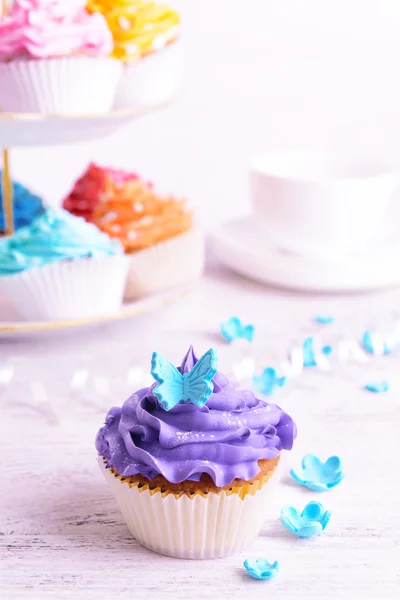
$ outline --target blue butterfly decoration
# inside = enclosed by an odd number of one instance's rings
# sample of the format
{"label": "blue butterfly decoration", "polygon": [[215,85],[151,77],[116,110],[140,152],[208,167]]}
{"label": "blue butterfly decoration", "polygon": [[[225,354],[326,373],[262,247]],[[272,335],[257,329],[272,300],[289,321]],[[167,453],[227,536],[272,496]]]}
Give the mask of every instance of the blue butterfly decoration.
{"label": "blue butterfly decoration", "polygon": [[263,394],[268,396],[274,393],[278,389],[284,386],[287,380],[287,376],[278,377],[277,373],[275,369],[271,367],[267,367],[260,376],[254,375],[253,378],[253,384],[256,389]]}
{"label": "blue butterfly decoration", "polygon": [[320,324],[326,325],[328,324],[332,324],[335,320],[335,319],[332,315],[328,315],[322,314],[321,315],[317,315],[315,318],[315,321]]}
{"label": "blue butterfly decoration", "polygon": [[372,392],[377,393],[381,393],[386,392],[390,390],[390,384],[386,381],[374,381],[376,382],[372,382],[368,383],[364,386],[366,390]]}
{"label": "blue butterfly decoration", "polygon": [[253,342],[255,328],[253,324],[244,325],[238,317],[232,316],[227,322],[221,323],[221,333],[227,342],[231,342],[238,338],[245,339],[250,342]]}
{"label": "blue butterfly decoration", "polygon": [[[362,337],[361,344],[368,353],[373,354],[378,353],[378,349],[375,347],[374,336],[371,332],[367,330],[364,333]],[[385,342],[384,342],[382,348],[384,356],[385,355],[391,354],[395,348]]]}
{"label": "blue butterfly decoration", "polygon": [[[314,344],[314,337],[309,337],[304,341],[303,346],[303,366],[308,367],[317,366],[315,355]],[[329,356],[332,352],[333,349],[332,346],[325,346],[320,349],[320,352],[325,356]]]}
{"label": "blue butterfly decoration", "polygon": [[190,372],[186,373],[180,373],[178,369],[161,355],[156,352],[152,354],[151,374],[158,383],[153,392],[162,406],[167,412],[180,403],[192,403],[200,408],[205,405],[213,391],[213,385],[212,380],[217,371],[217,357],[216,353],[213,349],[209,349],[194,365]]}

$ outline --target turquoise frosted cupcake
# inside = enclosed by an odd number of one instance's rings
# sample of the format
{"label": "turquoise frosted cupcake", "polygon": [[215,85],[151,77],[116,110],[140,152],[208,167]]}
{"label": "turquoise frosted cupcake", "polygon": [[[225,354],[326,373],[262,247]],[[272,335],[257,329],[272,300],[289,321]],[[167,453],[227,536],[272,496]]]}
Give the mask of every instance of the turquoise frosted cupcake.
{"label": "turquoise frosted cupcake", "polygon": [[112,240],[95,226],[62,210],[47,209],[43,214],[34,220],[30,226],[19,229],[13,236],[0,240],[0,293],[6,295],[21,316],[28,320],[55,320],[93,317],[117,311],[121,306],[129,262],[120,243]]}
{"label": "turquoise frosted cupcake", "polygon": [[[34,219],[42,214],[45,209],[42,199],[33,193],[23,185],[17,182],[13,182],[13,193],[14,215],[14,225],[15,229],[30,225]],[[2,172],[0,169],[0,232],[5,231],[6,226],[3,212],[2,199]]]}

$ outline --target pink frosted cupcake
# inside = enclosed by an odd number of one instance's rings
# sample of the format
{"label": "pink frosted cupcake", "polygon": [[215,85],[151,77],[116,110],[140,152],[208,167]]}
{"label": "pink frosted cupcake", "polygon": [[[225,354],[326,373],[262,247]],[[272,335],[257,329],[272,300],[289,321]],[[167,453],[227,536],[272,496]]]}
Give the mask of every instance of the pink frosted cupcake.
{"label": "pink frosted cupcake", "polygon": [[79,114],[107,112],[111,108],[122,68],[119,61],[110,57],[113,46],[112,36],[104,17],[99,14],[89,14],[85,8],[85,0],[15,0],[8,12],[0,21],[0,109],[6,112],[38,112],[48,114]]}

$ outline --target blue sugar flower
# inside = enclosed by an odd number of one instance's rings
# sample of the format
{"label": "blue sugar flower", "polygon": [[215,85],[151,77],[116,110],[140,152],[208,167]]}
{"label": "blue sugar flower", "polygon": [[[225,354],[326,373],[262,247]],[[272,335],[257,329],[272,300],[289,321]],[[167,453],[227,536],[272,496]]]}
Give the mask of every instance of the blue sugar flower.
{"label": "blue sugar flower", "polygon": [[224,338],[229,342],[239,338],[252,342],[253,340],[255,328],[253,324],[244,325],[239,318],[234,316],[230,318],[227,322],[221,324],[221,333]]}
{"label": "blue sugar flower", "polygon": [[294,480],[298,483],[314,491],[325,491],[339,484],[342,480],[344,476],[340,459],[337,455],[331,457],[323,464],[317,456],[310,454],[303,457],[302,462],[302,466],[299,470],[292,469],[290,473]]}
{"label": "blue sugar flower", "polygon": [[260,580],[268,580],[276,576],[279,571],[279,564],[277,560],[271,563],[264,558],[260,558],[258,559],[246,559],[243,564],[247,572],[252,578]]}
{"label": "blue sugar flower", "polygon": [[[308,367],[317,366],[317,363],[315,359],[314,344],[314,337],[309,337],[304,341],[303,346],[303,366]],[[321,353],[326,356],[330,355],[332,351],[332,346],[325,346],[321,348]]]}
{"label": "blue sugar flower", "polygon": [[283,387],[287,380],[287,377],[278,377],[275,369],[271,367],[267,367],[260,376],[253,376],[253,384],[256,389],[263,394],[268,396],[274,393],[277,388]]}
{"label": "blue sugar flower", "polygon": [[376,382],[372,382],[365,385],[365,389],[371,392],[377,393],[381,393],[386,392],[390,390],[390,386],[388,382],[386,381],[380,381]]}
{"label": "blue sugar flower", "polygon": [[[361,344],[368,353],[373,354],[377,354],[377,348],[375,348],[375,343],[373,338],[373,334],[368,330],[364,332],[362,337]],[[387,343],[383,343],[383,355],[387,355],[393,352],[393,347],[389,346]]]}
{"label": "blue sugar flower", "polygon": [[317,323],[325,325],[333,323],[335,320],[335,318],[333,316],[329,315],[318,315],[314,318]]}
{"label": "blue sugar flower", "polygon": [[320,535],[327,525],[331,516],[331,511],[326,511],[320,503],[313,501],[308,503],[300,514],[294,506],[288,505],[282,509],[280,517],[281,524],[290,532],[298,536],[303,538]]}

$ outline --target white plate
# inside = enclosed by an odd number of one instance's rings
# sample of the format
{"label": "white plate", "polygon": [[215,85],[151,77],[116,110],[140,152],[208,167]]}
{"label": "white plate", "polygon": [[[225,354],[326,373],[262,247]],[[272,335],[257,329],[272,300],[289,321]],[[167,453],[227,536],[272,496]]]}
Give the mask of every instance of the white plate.
{"label": "white plate", "polygon": [[106,114],[88,115],[51,115],[15,113],[0,113],[0,138],[2,148],[8,148],[20,146],[59,145],[80,142],[104,137],[115,132],[121,127],[137,117],[161,108],[168,104],[140,109],[117,110]]}
{"label": "white plate", "polygon": [[317,256],[312,259],[276,248],[271,243],[256,216],[251,216],[226,223],[212,235],[212,246],[214,254],[224,264],[233,270],[252,279],[280,287],[305,291],[324,292],[351,292],[372,290],[400,284],[400,234],[395,235],[368,253],[333,257],[328,261]]}
{"label": "white plate", "polygon": [[0,298],[0,338],[7,338],[21,334],[31,334],[48,332],[69,329],[101,323],[120,320],[136,316],[140,314],[161,308],[181,298],[195,287],[198,279],[192,281],[161,293],[157,294],[135,301],[123,304],[122,308],[117,313],[91,318],[79,319],[60,321],[41,321],[37,322],[25,321],[18,316],[4,298]]}

